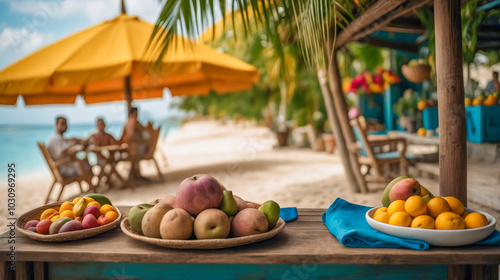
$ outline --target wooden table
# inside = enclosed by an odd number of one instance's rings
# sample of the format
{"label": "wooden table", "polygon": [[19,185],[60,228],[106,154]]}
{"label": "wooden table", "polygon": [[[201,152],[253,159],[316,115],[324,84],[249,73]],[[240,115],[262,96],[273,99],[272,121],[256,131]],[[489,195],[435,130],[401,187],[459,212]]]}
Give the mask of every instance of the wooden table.
{"label": "wooden table", "polygon": [[[100,181],[107,178],[107,182],[110,187],[113,185],[109,182],[113,174],[125,185],[128,185],[124,178],[120,175],[116,169],[116,165],[121,160],[114,155],[118,152],[123,152],[127,148],[121,145],[115,145],[99,146],[89,145],[84,151],[88,153],[93,153],[97,155],[98,160],[98,164],[101,168],[100,172],[97,176],[98,178],[98,182],[95,186],[99,185]],[[105,168],[109,167],[108,172]]]}
{"label": "wooden table", "polygon": [[[128,237],[118,228],[88,239],[62,243],[46,243],[33,240],[19,234],[16,235],[16,255],[17,279],[48,279],[41,276],[53,279],[130,279],[134,277],[141,279],[231,279],[239,278],[258,279],[329,279],[365,277],[364,279],[452,279],[497,279],[500,260],[500,246],[472,246],[452,248],[441,248],[435,247],[427,251],[419,251],[408,249],[349,248],[342,246],[321,222],[321,215],[325,209],[299,209],[299,218],[294,222],[288,223],[283,231],[273,238],[262,242],[232,248],[213,250],[178,250],[159,247],[134,240]],[[0,235],[0,260],[5,264],[0,271],[0,279],[7,279],[12,275],[6,267],[9,256],[8,232]],[[119,207],[126,215],[131,207]]]}

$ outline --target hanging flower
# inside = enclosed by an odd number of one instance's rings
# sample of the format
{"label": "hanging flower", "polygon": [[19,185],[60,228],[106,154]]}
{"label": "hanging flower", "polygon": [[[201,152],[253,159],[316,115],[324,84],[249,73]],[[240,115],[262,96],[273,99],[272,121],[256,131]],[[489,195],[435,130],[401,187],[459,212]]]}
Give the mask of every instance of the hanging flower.
{"label": "hanging flower", "polygon": [[352,92],[358,94],[364,93],[366,94],[379,93],[383,93],[385,89],[389,88],[391,84],[400,83],[400,78],[392,72],[383,69],[379,67],[376,70],[375,75],[374,75],[368,71],[366,71],[361,74],[357,75],[351,80],[345,79],[343,85],[344,92],[347,93]]}

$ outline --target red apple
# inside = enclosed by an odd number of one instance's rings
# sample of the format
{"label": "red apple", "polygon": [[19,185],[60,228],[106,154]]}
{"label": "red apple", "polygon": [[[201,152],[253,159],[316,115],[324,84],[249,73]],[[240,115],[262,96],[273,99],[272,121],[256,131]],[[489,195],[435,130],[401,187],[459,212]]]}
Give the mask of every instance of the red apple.
{"label": "red apple", "polygon": [[199,174],[185,179],[180,185],[176,194],[176,206],[185,210],[190,214],[194,216],[198,215],[202,211],[209,208],[219,208],[220,205],[223,199],[223,188],[219,182],[212,176],[204,174]]}
{"label": "red apple", "polygon": [[416,195],[420,195],[420,191],[421,191],[420,185],[418,181],[412,178],[406,178],[396,183],[391,189],[389,193],[389,198],[391,202],[395,201],[396,200],[402,200],[406,201],[410,196]]}
{"label": "red apple", "polygon": [[97,220],[99,225],[101,226],[107,224],[111,222],[109,218],[104,215],[101,215]]}
{"label": "red apple", "polygon": [[232,228],[233,236],[236,237],[245,236],[267,232],[268,228],[268,221],[266,217],[262,212],[257,209],[253,208],[246,208],[241,211],[237,213],[232,222]]}

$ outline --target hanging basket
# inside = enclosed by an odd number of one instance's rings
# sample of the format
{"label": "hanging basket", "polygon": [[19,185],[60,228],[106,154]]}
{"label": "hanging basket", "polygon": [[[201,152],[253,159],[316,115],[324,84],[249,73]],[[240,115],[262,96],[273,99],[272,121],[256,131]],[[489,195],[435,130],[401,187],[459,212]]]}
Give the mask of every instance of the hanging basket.
{"label": "hanging basket", "polygon": [[420,65],[403,65],[401,69],[403,76],[409,81],[417,84],[421,83],[425,80],[430,78],[431,71],[431,67],[428,65],[424,65],[418,64]]}

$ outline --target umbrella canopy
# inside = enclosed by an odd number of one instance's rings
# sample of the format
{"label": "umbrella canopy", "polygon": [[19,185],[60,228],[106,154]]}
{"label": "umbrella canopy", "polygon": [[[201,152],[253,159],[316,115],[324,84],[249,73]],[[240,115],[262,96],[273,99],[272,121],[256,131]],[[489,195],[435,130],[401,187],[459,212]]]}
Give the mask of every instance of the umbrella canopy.
{"label": "umbrella canopy", "polygon": [[123,100],[128,99],[123,92],[129,92],[132,99],[141,99],[162,97],[164,87],[168,87],[173,95],[208,94],[211,89],[219,93],[224,93],[248,89],[259,80],[259,74],[255,67],[228,55],[221,53],[210,47],[192,42],[181,36],[177,36],[174,44],[164,56],[159,67],[153,68],[154,56],[146,53],[146,50],[154,25],[140,20],[135,16],[121,14],[115,18],[84,30],[43,48],[0,71],[0,104],[15,105],[18,96],[22,95],[26,105],[55,104],[73,104],[78,95],[82,95],[87,104]]}

